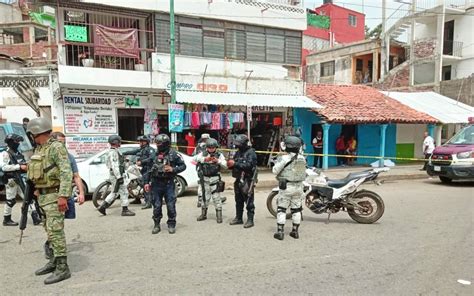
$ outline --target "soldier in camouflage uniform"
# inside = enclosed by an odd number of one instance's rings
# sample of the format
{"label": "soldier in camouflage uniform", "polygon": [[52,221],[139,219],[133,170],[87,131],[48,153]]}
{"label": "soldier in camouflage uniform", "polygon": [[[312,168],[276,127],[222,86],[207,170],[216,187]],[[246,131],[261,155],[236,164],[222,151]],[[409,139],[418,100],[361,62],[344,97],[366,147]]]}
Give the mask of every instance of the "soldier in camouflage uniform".
{"label": "soldier in camouflage uniform", "polygon": [[34,273],[37,275],[44,275],[52,272],[54,273],[44,280],[44,284],[53,284],[64,280],[70,278],[71,274],[67,263],[66,242],[64,230],[64,216],[67,209],[67,200],[71,195],[71,182],[73,175],[65,146],[60,142],[50,137],[52,126],[50,121],[44,118],[35,118],[30,121],[27,126],[27,132],[29,136],[37,146],[30,160],[27,173],[29,178],[35,185],[36,189],[39,194],[38,199],[39,204],[45,216],[45,227],[54,255],[46,265]]}
{"label": "soldier in camouflage uniform", "polygon": [[[209,138],[210,140],[210,135],[206,133],[205,133],[203,134],[202,134],[197,144],[193,153],[193,156],[195,156],[201,153],[206,151],[206,142]],[[201,207],[202,205],[202,185],[200,184],[200,180],[198,180],[198,198],[197,207]],[[197,165],[196,168],[198,171],[199,174],[199,168]]]}
{"label": "soldier in camouflage uniform", "polygon": [[112,203],[115,199],[117,194],[119,194],[121,200],[122,210],[121,216],[135,216],[135,213],[129,210],[128,207],[129,203],[128,198],[128,192],[127,187],[124,180],[125,170],[125,159],[124,157],[118,148],[121,146],[121,137],[117,135],[111,135],[108,139],[109,145],[110,143],[110,148],[107,154],[106,163],[108,169],[110,173],[109,180],[112,185],[112,192],[107,196],[102,204],[98,209],[101,214],[106,215],[106,210]]}
{"label": "soldier in camouflage uniform", "polygon": [[275,239],[284,240],[284,227],[286,220],[286,211],[289,206],[292,214],[293,226],[290,236],[296,239],[300,238],[299,237],[298,229],[301,222],[301,218],[302,204],[304,196],[303,182],[306,177],[306,161],[300,150],[302,143],[301,139],[295,136],[289,136],[285,138],[283,148],[287,153],[279,158],[273,168],[273,172],[276,176],[279,182],[279,193],[277,199],[277,231],[274,235]]}

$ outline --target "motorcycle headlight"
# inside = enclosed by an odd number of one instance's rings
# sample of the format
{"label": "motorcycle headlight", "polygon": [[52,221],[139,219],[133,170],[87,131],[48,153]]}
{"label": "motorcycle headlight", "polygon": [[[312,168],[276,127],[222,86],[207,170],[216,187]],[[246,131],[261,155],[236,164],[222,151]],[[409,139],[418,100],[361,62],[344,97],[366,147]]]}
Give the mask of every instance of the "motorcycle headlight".
{"label": "motorcycle headlight", "polygon": [[472,158],[472,156],[473,152],[471,151],[467,151],[465,152],[461,152],[457,154],[457,158],[459,159],[463,159]]}

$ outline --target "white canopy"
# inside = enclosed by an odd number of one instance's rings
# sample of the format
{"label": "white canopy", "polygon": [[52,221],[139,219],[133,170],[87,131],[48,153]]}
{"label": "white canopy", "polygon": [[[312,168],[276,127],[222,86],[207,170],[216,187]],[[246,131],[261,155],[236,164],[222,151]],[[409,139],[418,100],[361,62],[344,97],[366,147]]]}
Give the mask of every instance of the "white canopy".
{"label": "white canopy", "polygon": [[288,95],[266,94],[238,93],[209,92],[193,91],[188,91],[176,90],[176,102],[181,103],[207,104],[220,105],[251,106],[287,107],[302,108],[319,109],[323,107],[306,96],[298,95]]}
{"label": "white canopy", "polygon": [[455,100],[434,92],[392,92],[382,91],[382,93],[417,111],[423,112],[437,119],[444,124],[449,124],[468,123],[468,117],[474,116],[474,107],[458,102]]}

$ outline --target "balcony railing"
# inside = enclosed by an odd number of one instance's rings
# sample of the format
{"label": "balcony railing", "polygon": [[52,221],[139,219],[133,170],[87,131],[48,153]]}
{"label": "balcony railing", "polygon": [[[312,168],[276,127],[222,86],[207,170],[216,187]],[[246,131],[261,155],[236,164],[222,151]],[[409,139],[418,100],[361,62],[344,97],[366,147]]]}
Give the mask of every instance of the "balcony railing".
{"label": "balcony railing", "polygon": [[458,57],[462,57],[463,42],[457,41],[448,40],[444,40],[443,45],[443,55],[446,55]]}

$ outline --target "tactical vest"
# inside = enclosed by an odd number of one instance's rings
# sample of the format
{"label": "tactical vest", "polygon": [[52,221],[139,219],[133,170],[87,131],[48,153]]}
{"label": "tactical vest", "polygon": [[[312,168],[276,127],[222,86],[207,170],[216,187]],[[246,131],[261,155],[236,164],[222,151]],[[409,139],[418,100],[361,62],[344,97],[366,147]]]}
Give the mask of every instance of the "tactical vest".
{"label": "tactical vest", "polygon": [[[219,163],[209,163],[205,162],[201,164],[203,175],[203,176],[207,177],[211,177],[218,176],[220,173],[220,168],[221,168]],[[211,154],[210,155],[207,151],[203,153],[203,157],[207,157],[209,156],[214,157],[218,159],[220,157],[220,153],[218,152]]]}
{"label": "tactical vest", "polygon": [[34,183],[36,188],[45,188],[60,187],[60,171],[58,167],[52,162],[50,155],[51,147],[54,142],[40,146],[36,149],[30,159],[28,166],[27,177]]}
{"label": "tactical vest", "polygon": [[[9,165],[22,164],[26,164],[26,161],[24,155],[18,151],[14,152],[9,149],[7,152],[9,156],[10,160],[9,161]],[[4,172],[4,178],[6,179],[15,178],[14,172]]]}
{"label": "tactical vest", "polygon": [[280,174],[278,178],[280,180],[285,180],[289,182],[301,182],[305,180],[306,178],[306,163],[305,159],[301,157],[297,157],[294,161],[285,168],[283,170]]}

